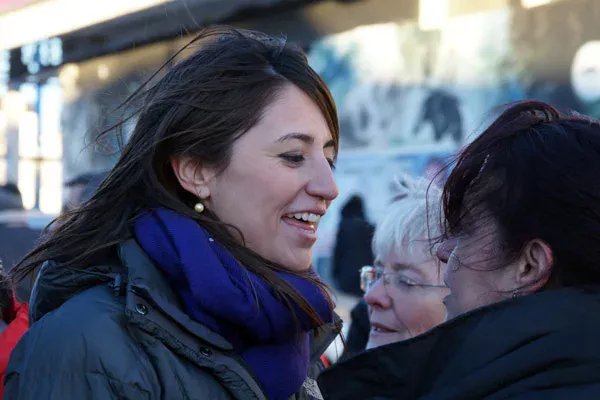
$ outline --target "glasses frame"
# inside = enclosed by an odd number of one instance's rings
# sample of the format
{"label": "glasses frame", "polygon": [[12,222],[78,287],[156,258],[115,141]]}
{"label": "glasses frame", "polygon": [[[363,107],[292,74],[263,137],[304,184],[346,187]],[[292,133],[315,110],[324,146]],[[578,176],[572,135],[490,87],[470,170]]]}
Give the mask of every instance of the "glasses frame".
{"label": "glasses frame", "polygon": [[[384,285],[387,285],[391,283],[390,277],[398,275],[401,271],[389,272],[383,272],[383,268],[369,265],[360,268],[359,272],[360,274],[360,287],[362,291],[366,293],[379,279],[383,278]],[[436,288],[449,288],[445,285],[433,284],[423,284],[407,282],[403,282],[409,287]],[[375,278],[372,276],[375,274],[379,274],[379,277]],[[369,285],[368,283],[369,281],[373,282]]]}

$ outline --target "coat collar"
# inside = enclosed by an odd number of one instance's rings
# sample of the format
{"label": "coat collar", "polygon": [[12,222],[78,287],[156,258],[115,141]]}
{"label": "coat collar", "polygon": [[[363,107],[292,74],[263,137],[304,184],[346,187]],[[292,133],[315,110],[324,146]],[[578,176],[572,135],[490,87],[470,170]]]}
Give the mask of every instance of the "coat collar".
{"label": "coat collar", "polygon": [[[140,316],[133,319],[141,318],[155,323],[159,326],[163,326],[172,329],[172,334],[179,336],[184,332],[192,338],[195,343],[200,338],[217,349],[228,351],[233,349],[232,345],[225,339],[203,325],[198,323],[189,317],[183,310],[182,305],[177,296],[164,277],[134,240],[129,240],[121,245],[119,249],[119,255],[127,273],[127,282],[122,282],[127,286],[126,299],[126,308],[128,316]],[[150,313],[150,308],[158,312]]]}
{"label": "coat collar", "polygon": [[[193,320],[183,311],[181,303],[164,277],[134,240],[129,240],[119,247],[119,256],[125,268],[126,274],[126,283],[122,278],[116,277],[113,289],[118,292],[126,288],[125,312],[130,322],[158,339],[175,353],[189,360],[200,367],[211,371],[238,398],[265,399],[263,391],[253,373],[233,351],[232,345],[225,339],[205,326]],[[236,384],[232,384],[232,373],[238,377]]]}
{"label": "coat collar", "polygon": [[[126,287],[126,313],[131,321],[160,339],[174,351],[205,368],[210,367],[218,373],[223,368],[215,368],[214,362],[223,365],[243,378],[257,398],[264,398],[264,394],[251,370],[247,368],[244,361],[234,353],[232,345],[224,338],[203,325],[190,318],[183,310],[183,306],[162,273],[157,269],[147,255],[133,239],[121,245],[119,254],[127,273],[127,282],[121,282],[120,286]],[[316,364],[327,347],[334,341],[338,334],[335,324],[326,324],[311,334],[311,364]],[[334,314],[335,321],[341,325],[341,319]],[[114,290],[120,290],[116,285]]]}

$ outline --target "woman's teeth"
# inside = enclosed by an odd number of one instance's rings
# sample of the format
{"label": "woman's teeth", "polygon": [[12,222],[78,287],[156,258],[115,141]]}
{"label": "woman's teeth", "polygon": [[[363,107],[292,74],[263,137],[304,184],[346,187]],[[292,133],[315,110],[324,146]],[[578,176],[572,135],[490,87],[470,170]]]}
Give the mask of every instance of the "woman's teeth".
{"label": "woman's teeth", "polygon": [[292,218],[294,218],[298,220],[313,223],[317,222],[320,220],[321,216],[316,214],[310,213],[296,213],[292,214],[288,214],[287,217]]}

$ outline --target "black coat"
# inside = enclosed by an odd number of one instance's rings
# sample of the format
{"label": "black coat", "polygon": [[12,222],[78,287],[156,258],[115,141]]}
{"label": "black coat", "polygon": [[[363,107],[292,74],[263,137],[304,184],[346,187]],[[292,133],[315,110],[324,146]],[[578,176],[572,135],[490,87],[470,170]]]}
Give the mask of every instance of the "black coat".
{"label": "black coat", "polygon": [[[206,399],[265,399],[262,389],[250,369],[224,338],[191,319],[183,310],[180,302],[162,274],[134,241],[130,240],[119,247],[119,263],[113,266],[106,265],[84,270],[57,268],[48,263],[43,267],[32,294],[30,310],[31,327],[14,349],[6,373],[4,398],[14,400],[146,399],[151,400]],[[313,367],[307,380],[294,399],[316,399],[314,378],[319,371],[320,355],[335,337],[333,330],[323,328],[321,334],[313,338]]]}
{"label": "black coat", "polygon": [[319,382],[325,398],[333,400],[398,399],[444,400],[559,399],[600,399],[600,288],[577,289],[573,288],[547,291],[479,309],[442,325],[418,337],[371,350],[335,366],[321,375]]}
{"label": "black coat", "polygon": [[368,343],[371,328],[367,303],[363,299],[351,310],[351,318],[352,322],[348,332],[347,341],[347,349],[350,355],[355,355],[364,351]]}
{"label": "black coat", "polygon": [[372,240],[375,228],[364,219],[359,217],[343,217],[338,230],[333,260],[333,276],[338,289],[345,293],[354,295],[361,296],[362,292],[360,288],[360,276],[359,271],[362,266],[373,264]]}

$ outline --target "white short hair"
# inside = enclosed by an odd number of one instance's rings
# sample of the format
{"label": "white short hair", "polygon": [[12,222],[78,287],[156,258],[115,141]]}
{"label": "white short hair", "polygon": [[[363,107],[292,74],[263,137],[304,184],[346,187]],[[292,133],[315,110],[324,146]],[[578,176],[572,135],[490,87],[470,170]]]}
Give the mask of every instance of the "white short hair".
{"label": "white short hair", "polygon": [[373,250],[376,258],[384,257],[401,247],[412,255],[420,253],[427,257],[433,257],[432,249],[433,241],[441,235],[441,189],[422,177],[417,179],[407,176],[403,176],[397,182],[398,191],[386,211],[385,215],[377,225],[373,240]]}

